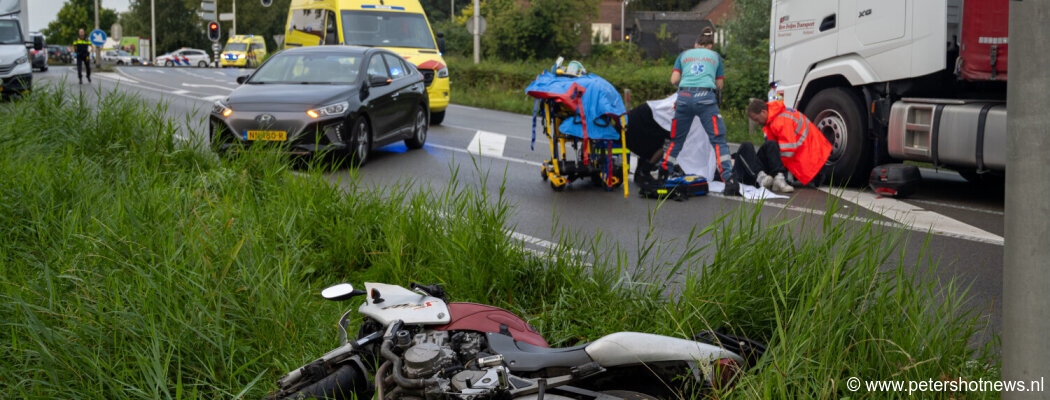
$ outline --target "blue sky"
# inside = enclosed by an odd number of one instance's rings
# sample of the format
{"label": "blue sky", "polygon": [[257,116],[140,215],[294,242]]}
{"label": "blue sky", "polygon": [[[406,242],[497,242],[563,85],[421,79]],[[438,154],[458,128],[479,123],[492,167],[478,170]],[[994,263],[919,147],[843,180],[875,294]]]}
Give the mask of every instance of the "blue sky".
{"label": "blue sky", "polygon": [[[30,31],[39,31],[47,26],[51,22],[55,20],[58,12],[67,0],[28,0],[29,24]],[[128,10],[129,4],[129,0],[99,0],[101,8],[106,8],[113,9],[120,13]],[[108,27],[101,28],[108,31]]]}

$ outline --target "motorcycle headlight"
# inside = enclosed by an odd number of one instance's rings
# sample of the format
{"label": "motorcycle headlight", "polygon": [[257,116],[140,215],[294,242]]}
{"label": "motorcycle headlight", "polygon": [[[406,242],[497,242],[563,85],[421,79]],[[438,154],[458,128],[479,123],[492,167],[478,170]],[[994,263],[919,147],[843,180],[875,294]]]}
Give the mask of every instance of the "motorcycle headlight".
{"label": "motorcycle headlight", "polygon": [[213,105],[212,113],[221,115],[224,117],[228,117],[232,114],[233,110],[229,108],[220,101],[216,101]]}
{"label": "motorcycle headlight", "polygon": [[449,72],[447,67],[443,68],[442,68],[437,71],[436,76],[439,78],[446,78],[449,76]]}
{"label": "motorcycle headlight", "polygon": [[311,118],[318,118],[321,116],[334,116],[341,115],[347,111],[349,107],[349,102],[341,102],[314,109],[308,110],[307,113]]}
{"label": "motorcycle headlight", "polygon": [[19,58],[15,61],[16,66],[17,65],[22,64],[28,62],[28,58],[27,56],[23,56]]}

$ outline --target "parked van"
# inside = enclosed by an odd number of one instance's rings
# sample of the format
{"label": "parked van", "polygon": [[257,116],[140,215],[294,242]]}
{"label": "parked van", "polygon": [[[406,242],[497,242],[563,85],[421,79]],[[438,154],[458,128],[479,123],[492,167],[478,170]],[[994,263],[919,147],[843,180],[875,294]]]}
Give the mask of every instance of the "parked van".
{"label": "parked van", "polygon": [[235,35],[229,39],[223,51],[220,55],[220,63],[222,67],[257,67],[265,57],[267,53],[265,42],[262,36],[250,35]]}
{"label": "parked van", "polygon": [[450,85],[447,66],[439,50],[424,11],[418,0],[292,0],[285,31],[285,48],[319,45],[353,45],[385,48],[395,52],[416,66],[423,75],[430,101],[430,124],[439,124],[443,121],[449,102],[449,89]]}

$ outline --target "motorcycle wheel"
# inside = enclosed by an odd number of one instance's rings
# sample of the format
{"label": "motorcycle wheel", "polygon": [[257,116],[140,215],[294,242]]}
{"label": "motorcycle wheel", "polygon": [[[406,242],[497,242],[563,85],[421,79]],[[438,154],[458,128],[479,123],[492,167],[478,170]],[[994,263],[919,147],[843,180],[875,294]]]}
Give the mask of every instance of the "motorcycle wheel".
{"label": "motorcycle wheel", "polygon": [[343,365],[339,369],[320,380],[298,391],[290,396],[283,397],[284,400],[313,399],[335,400],[368,399],[372,398],[373,394],[366,377],[350,365]]}

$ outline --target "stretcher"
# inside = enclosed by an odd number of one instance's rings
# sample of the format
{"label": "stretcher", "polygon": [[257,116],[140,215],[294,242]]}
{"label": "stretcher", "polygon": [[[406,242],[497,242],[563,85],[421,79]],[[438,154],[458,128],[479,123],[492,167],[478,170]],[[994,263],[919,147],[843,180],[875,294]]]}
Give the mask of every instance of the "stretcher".
{"label": "stretcher", "polygon": [[542,163],[541,178],[549,183],[554,191],[563,191],[571,182],[582,179],[588,179],[595,185],[610,191],[621,185],[627,198],[629,191],[627,181],[629,153],[626,144],[626,111],[622,100],[616,90],[605,80],[593,74],[578,76],[560,76],[545,70],[526,90],[527,94],[534,98],[533,129],[532,141],[535,146],[537,123],[548,140],[550,158]]}

